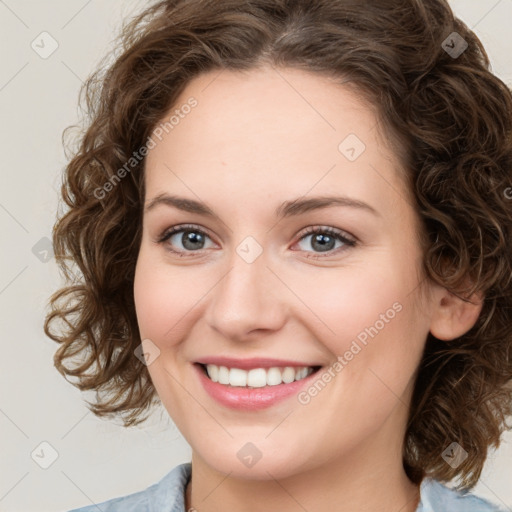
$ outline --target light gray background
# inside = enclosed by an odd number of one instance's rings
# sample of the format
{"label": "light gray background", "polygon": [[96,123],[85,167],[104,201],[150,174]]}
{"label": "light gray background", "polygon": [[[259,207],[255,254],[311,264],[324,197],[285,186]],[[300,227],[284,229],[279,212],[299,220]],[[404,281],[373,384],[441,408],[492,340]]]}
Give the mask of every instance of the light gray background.
{"label": "light gray background", "polygon": [[[2,62],[0,69],[1,149],[0,224],[2,231],[2,247],[0,265],[0,297],[2,350],[0,379],[0,462],[0,511],[18,512],[65,510],[141,490],[157,481],[177,464],[190,460],[190,448],[164,411],[154,415],[149,425],[130,429],[97,418],[87,410],[81,394],[56,371],[51,360],[58,345],[45,337],[42,328],[47,298],[58,287],[60,278],[54,259],[44,262],[44,237],[50,238],[57,207],[61,173],[66,161],[61,142],[62,130],[78,120],[77,98],[81,83],[93,70],[110,45],[123,19],[141,10],[148,3],[141,0],[50,0],[0,0],[0,43]],[[509,27],[512,16],[512,0],[452,0],[454,11],[476,32],[488,50],[494,72],[511,87],[512,83],[512,34]],[[512,510],[512,435],[508,434],[498,452],[492,455],[474,492]],[[49,58],[43,60],[30,45],[44,31],[48,31],[60,46]],[[32,457],[42,463],[51,461],[51,450],[39,443],[46,441],[59,455],[47,469],[41,468]],[[32,251],[39,247],[39,257]]]}

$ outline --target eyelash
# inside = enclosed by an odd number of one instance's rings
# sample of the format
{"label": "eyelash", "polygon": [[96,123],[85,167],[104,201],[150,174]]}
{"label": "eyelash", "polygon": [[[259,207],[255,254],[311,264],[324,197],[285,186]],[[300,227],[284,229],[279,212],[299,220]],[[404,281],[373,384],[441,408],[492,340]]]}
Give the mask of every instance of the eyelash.
{"label": "eyelash", "polygon": [[[332,237],[336,240],[343,242],[347,246],[325,252],[326,256],[323,256],[322,253],[313,253],[315,256],[306,256],[309,258],[317,259],[330,256],[344,250],[357,246],[358,242],[354,239],[346,237],[342,231],[329,227],[316,227],[312,228],[309,228],[299,236],[298,242],[309,235],[326,234]],[[163,244],[173,236],[174,234],[185,231],[192,231],[206,236],[210,238],[206,232],[193,225],[178,225],[167,230],[155,241],[160,244]],[[177,251],[169,247],[166,249],[173,253],[178,254],[182,257],[187,253],[198,253],[202,251]],[[309,253],[311,251],[305,251]]]}

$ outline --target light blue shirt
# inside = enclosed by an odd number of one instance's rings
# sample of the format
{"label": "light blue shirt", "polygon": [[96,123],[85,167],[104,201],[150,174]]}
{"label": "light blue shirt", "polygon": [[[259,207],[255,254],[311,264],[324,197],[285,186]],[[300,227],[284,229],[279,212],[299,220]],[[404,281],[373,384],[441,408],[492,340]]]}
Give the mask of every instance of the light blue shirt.
{"label": "light blue shirt", "polygon": [[[150,486],[145,490],[99,503],[72,510],[68,512],[185,512],[185,491],[191,475],[191,463],[187,462],[177,466],[166,475],[157,483]],[[420,502],[416,512],[505,512],[505,510],[498,507],[483,499],[470,494],[463,494],[450,489],[433,479],[424,479],[420,487]]]}

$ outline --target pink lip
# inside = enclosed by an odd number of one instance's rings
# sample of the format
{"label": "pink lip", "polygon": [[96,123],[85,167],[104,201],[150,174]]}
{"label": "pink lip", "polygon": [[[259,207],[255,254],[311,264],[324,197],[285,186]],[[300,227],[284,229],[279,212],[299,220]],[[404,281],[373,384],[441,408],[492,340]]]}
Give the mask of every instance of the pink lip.
{"label": "pink lip", "polygon": [[[293,395],[295,395],[304,387],[308,385],[318,372],[314,372],[307,377],[298,381],[271,386],[267,386],[258,388],[242,387],[234,387],[214,382],[206,375],[201,365],[196,363],[193,366],[204,388],[209,395],[222,405],[233,409],[249,411],[260,410],[271,406]],[[303,366],[297,364],[293,365],[287,364],[284,366]],[[274,366],[282,366],[274,364]]]}
{"label": "pink lip", "polygon": [[308,363],[270,358],[256,358],[240,359],[218,356],[214,356],[210,357],[205,357],[195,363],[205,364],[214,364],[218,366],[225,366],[229,368],[237,368],[247,370],[258,368],[283,367],[289,366],[290,367],[301,367],[322,366],[318,363]]}

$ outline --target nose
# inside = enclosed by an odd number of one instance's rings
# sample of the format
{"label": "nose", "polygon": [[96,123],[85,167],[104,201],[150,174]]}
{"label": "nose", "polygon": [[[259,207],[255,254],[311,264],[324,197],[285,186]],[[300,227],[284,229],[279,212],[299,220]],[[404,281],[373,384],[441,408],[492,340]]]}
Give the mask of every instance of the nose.
{"label": "nose", "polygon": [[263,254],[251,263],[247,263],[235,253],[230,269],[212,290],[205,316],[206,321],[210,327],[227,339],[235,340],[243,340],[252,336],[279,330],[286,321],[287,308],[285,303],[287,296],[282,283],[268,267]]}

